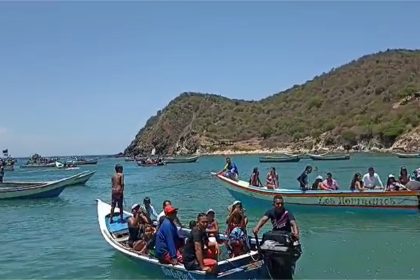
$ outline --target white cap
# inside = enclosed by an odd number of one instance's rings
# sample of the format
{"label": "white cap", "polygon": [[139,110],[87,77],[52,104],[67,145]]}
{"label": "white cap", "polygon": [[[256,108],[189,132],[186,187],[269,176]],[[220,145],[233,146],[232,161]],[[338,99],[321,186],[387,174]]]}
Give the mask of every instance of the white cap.
{"label": "white cap", "polygon": [[131,210],[133,210],[137,208],[140,208],[140,205],[137,203],[136,203],[132,205]]}
{"label": "white cap", "polygon": [[215,214],[215,211],[212,209],[208,209],[210,210],[207,210],[206,214],[212,213],[211,212]]}
{"label": "white cap", "polygon": [[392,174],[390,174],[389,173],[388,178],[394,178],[396,177]]}
{"label": "white cap", "polygon": [[321,179],[322,181],[323,177],[320,175],[319,175],[315,178],[317,179]]}
{"label": "white cap", "polygon": [[233,207],[234,206],[238,204],[241,204],[241,201],[237,200],[235,201],[230,205],[228,207],[228,211],[231,211]]}

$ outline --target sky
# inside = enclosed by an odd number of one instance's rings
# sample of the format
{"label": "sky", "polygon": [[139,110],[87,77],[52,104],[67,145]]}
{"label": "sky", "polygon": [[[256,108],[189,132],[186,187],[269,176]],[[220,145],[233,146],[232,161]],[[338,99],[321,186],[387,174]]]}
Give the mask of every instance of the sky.
{"label": "sky", "polygon": [[365,55],[394,48],[420,49],[420,2],[361,1],[291,2],[188,1],[70,2],[28,2],[0,2],[0,149],[8,149],[13,156],[29,156],[36,153],[46,156],[58,155],[113,154],[124,150],[149,118],[183,92],[211,93],[237,99],[258,100],[305,82],[315,76]]}

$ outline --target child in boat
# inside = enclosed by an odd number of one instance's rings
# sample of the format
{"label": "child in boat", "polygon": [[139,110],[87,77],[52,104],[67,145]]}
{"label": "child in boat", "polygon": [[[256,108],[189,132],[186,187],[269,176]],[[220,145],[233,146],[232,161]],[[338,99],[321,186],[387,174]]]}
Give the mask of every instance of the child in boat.
{"label": "child in boat", "polygon": [[279,188],[279,178],[278,174],[273,166],[268,173],[267,176],[266,183],[266,187],[269,189],[275,189]]}
{"label": "child in boat", "polygon": [[403,186],[403,185],[398,182],[393,174],[389,174],[387,182],[386,189],[388,191],[398,191],[406,187]]}
{"label": "child in boat", "polygon": [[263,185],[260,180],[259,176],[259,172],[257,167],[256,166],[253,170],[253,171],[249,180],[249,182],[250,186],[263,187]]}

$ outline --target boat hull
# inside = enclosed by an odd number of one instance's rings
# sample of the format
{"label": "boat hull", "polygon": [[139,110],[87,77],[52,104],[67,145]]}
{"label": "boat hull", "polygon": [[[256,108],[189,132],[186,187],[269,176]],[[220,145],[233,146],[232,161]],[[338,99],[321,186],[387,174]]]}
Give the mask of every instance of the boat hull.
{"label": "boat hull", "polygon": [[73,185],[84,184],[92,177],[95,172],[89,172],[87,171],[62,179],[54,181],[44,182],[10,182],[0,183],[0,199],[22,199],[45,198],[56,197],[60,195],[63,190],[67,187]]}
{"label": "boat hull", "polygon": [[197,161],[198,160],[198,156],[193,156],[195,157],[181,158],[165,158],[164,160],[166,164],[186,163],[192,163]]}
{"label": "boat hull", "polygon": [[298,162],[300,161],[300,157],[296,156],[294,157],[261,157],[259,158],[259,162],[263,163],[278,162]]}
{"label": "boat hull", "polygon": [[403,153],[395,153],[396,156],[400,158],[420,158],[420,153],[405,154]]}
{"label": "boat hull", "polygon": [[350,155],[334,156],[336,155],[307,155],[313,160],[348,160],[350,159]]}
{"label": "boat hull", "polygon": [[[224,261],[219,262],[219,272],[217,276],[213,275],[208,275],[201,271],[189,271],[185,269],[183,265],[178,265],[174,266],[159,263],[156,259],[148,256],[142,255],[122,245],[114,237],[109,225],[109,219],[110,205],[98,199],[97,204],[98,222],[101,233],[106,242],[112,247],[138,265],[139,270],[148,272],[150,278],[153,276],[160,279],[233,279],[268,279],[267,269],[262,260],[254,261],[258,256],[258,252],[254,251],[244,255]],[[119,224],[118,233],[126,231],[126,224]],[[131,215],[125,211],[125,216]]]}
{"label": "boat hull", "polygon": [[363,192],[341,191],[325,191],[319,190],[303,192],[299,190],[283,189],[273,190],[262,188],[249,186],[247,182],[242,181],[236,182],[220,175],[216,176],[224,182],[227,189],[236,199],[252,202],[252,205],[269,206],[275,195],[282,195],[288,207],[295,206],[310,208],[317,207],[317,208],[368,209],[386,209],[403,210],[418,211],[419,207],[420,191],[410,191],[388,192],[374,190]]}

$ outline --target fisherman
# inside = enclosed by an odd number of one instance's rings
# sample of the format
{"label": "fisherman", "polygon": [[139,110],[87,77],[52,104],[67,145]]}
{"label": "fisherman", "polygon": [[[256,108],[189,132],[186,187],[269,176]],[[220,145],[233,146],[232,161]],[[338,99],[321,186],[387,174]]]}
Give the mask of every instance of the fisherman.
{"label": "fisherman", "polygon": [[237,181],[239,177],[239,174],[238,169],[235,163],[231,161],[232,160],[228,157],[226,157],[226,163],[223,170],[219,172],[219,174],[223,174],[223,176],[233,180]]}
{"label": "fisherman", "polygon": [[312,166],[308,165],[303,172],[297,179],[300,185],[301,190],[303,191],[308,190],[309,186],[308,185],[308,173],[309,175],[312,171]]}
{"label": "fisherman", "polygon": [[299,240],[299,229],[295,219],[292,213],[286,209],[285,210],[283,198],[281,195],[275,195],[273,201],[273,208],[266,211],[263,217],[262,217],[254,228],[253,231],[254,234],[258,234],[259,231],[270,218],[273,227],[272,231],[284,231],[290,233],[295,240]]}
{"label": "fisherman", "polygon": [[112,184],[112,192],[110,220],[110,223],[113,223],[113,219],[114,211],[115,207],[118,205],[120,212],[120,222],[123,222],[123,204],[124,182],[123,166],[119,164],[118,164],[114,167],[116,172],[113,176],[111,180]]}
{"label": "fisherman", "polygon": [[382,182],[379,176],[375,171],[373,167],[369,167],[368,169],[368,173],[366,173],[363,177],[363,184],[365,188],[371,189],[375,189],[375,188],[379,189],[383,189],[384,187]]}
{"label": "fisherman", "polygon": [[197,217],[197,221],[195,226],[192,229],[185,245],[184,251],[183,253],[184,265],[187,270],[201,270],[206,272],[211,273],[215,271],[217,267],[217,262],[214,258],[214,254],[210,253],[209,255],[209,246],[210,248],[209,240],[206,233],[206,229],[208,225],[208,219],[206,213],[200,213]]}

